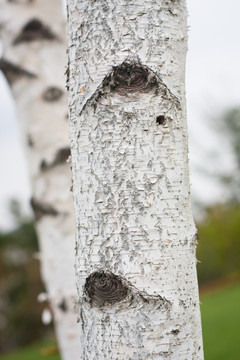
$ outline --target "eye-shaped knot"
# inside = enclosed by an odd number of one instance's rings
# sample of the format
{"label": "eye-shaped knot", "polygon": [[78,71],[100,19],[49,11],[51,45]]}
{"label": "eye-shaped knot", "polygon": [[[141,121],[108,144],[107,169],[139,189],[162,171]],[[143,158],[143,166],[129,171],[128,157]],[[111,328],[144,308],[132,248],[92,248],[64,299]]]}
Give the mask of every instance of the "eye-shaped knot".
{"label": "eye-shaped knot", "polygon": [[145,93],[148,92],[157,86],[157,78],[152,75],[146,67],[133,63],[134,64],[128,63],[124,63],[114,69],[112,74],[111,85],[111,90],[121,95],[125,95],[137,92],[141,92]]}
{"label": "eye-shaped knot", "polygon": [[119,302],[125,299],[128,294],[129,290],[120,277],[110,272],[98,271],[100,272],[95,272],[90,275],[86,280],[85,287],[85,292],[89,298],[92,305],[100,306],[112,304]]}

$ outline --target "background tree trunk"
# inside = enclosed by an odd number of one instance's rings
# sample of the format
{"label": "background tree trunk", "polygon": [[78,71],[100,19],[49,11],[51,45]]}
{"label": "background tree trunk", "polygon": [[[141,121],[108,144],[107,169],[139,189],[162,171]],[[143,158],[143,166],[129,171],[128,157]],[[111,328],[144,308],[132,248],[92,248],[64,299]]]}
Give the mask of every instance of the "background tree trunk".
{"label": "background tree trunk", "polygon": [[63,359],[79,359],[80,345],[79,341],[80,333],[77,317],[73,310],[73,301],[76,295],[74,269],[74,230],[72,198],[70,191],[70,171],[69,166],[66,162],[70,154],[69,144],[66,96],[64,80],[65,60],[65,21],[62,11],[62,5],[60,0],[10,1],[1,0],[1,34],[3,45],[3,57],[0,61],[0,68],[4,73],[11,87],[23,131],[23,135],[28,159],[33,193],[32,204],[35,213],[41,251],[41,268],[43,280],[46,286],[50,303],[53,311],[56,331],[59,344]]}
{"label": "background tree trunk", "polygon": [[77,232],[77,267],[80,316],[82,324],[81,345],[83,359],[203,359],[195,252],[197,236],[190,209],[187,136],[184,75],[187,44],[186,6],[184,0],[140,1],[118,0],[106,1],[102,0],[86,1],[68,0],[69,34],[69,79],[71,128],[70,132],[72,153],[73,183]]}

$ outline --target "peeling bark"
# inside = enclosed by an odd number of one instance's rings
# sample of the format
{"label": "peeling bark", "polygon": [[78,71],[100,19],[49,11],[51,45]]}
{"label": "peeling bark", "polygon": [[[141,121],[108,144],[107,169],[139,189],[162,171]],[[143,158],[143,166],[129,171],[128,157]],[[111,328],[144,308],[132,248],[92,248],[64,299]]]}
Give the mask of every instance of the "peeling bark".
{"label": "peeling bark", "polygon": [[69,62],[68,75],[70,130],[72,155],[73,189],[75,206],[79,318],[82,326],[81,341],[81,359],[119,359],[155,359],[202,360],[203,356],[195,253],[196,243],[196,231],[191,212],[189,195],[187,133],[184,77],[187,40],[186,8],[184,0],[135,2],[125,0],[93,1],[68,0],[69,34]]}
{"label": "peeling bark", "polygon": [[64,80],[65,55],[66,51],[64,41],[58,41],[65,38],[65,23],[62,11],[62,5],[60,0],[9,1],[0,0],[1,11],[0,15],[1,31],[4,59],[0,59],[0,66],[10,84],[15,100],[23,135],[29,166],[30,178],[32,186],[32,205],[37,221],[37,229],[40,246],[41,271],[54,317],[54,322],[61,354],[64,360],[72,360],[79,359],[80,347],[79,339],[80,335],[80,327],[77,323],[77,316],[73,308],[76,296],[74,272],[74,219],[72,205],[70,165],[66,162],[70,154],[67,123],[65,118],[67,103]]}

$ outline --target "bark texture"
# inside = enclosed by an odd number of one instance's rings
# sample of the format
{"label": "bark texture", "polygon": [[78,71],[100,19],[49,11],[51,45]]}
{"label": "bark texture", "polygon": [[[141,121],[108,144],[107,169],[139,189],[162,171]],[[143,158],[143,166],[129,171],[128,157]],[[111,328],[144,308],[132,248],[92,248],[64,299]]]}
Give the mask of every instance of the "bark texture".
{"label": "bark texture", "polygon": [[42,277],[46,286],[50,303],[53,311],[56,330],[59,344],[63,359],[70,360],[79,359],[80,345],[79,341],[80,333],[77,317],[73,310],[73,301],[76,296],[74,270],[74,221],[72,199],[70,191],[70,166],[66,162],[70,154],[68,133],[67,104],[64,77],[66,49],[65,21],[62,11],[62,5],[60,0],[9,1],[1,0],[0,20],[1,24],[1,35],[3,46],[3,57],[0,61],[0,68],[4,73],[11,87],[20,121],[28,159],[33,196],[31,202],[36,217],[41,253],[40,252]]}
{"label": "bark texture", "polygon": [[69,34],[69,96],[74,199],[77,229],[77,269],[80,317],[82,326],[81,343],[83,359],[122,359],[176,359],[180,360],[203,359],[195,251],[197,240],[197,235],[190,208],[187,135],[185,95],[185,58],[187,47],[187,14],[184,0],[156,0],[142,1],[120,0],[102,0],[90,1],[68,0]]}

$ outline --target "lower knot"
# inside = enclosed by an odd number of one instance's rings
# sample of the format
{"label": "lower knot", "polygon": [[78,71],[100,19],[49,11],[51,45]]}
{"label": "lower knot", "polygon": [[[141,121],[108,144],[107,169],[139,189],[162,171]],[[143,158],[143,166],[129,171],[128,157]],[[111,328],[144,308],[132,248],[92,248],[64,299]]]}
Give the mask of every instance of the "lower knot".
{"label": "lower knot", "polygon": [[91,305],[99,306],[107,305],[111,305],[121,301],[125,299],[129,292],[128,287],[125,285],[123,280],[118,276],[110,272],[98,271],[100,272],[95,272],[90,275],[86,280],[85,287],[84,291],[88,298]]}

